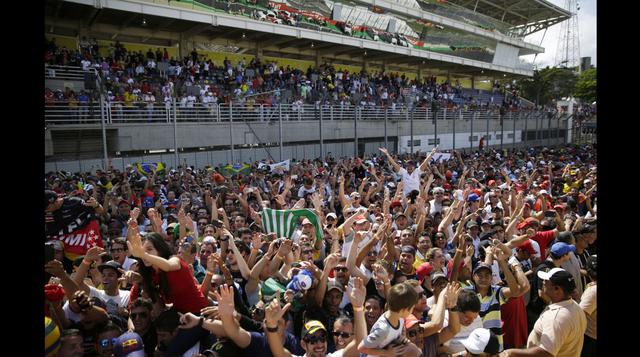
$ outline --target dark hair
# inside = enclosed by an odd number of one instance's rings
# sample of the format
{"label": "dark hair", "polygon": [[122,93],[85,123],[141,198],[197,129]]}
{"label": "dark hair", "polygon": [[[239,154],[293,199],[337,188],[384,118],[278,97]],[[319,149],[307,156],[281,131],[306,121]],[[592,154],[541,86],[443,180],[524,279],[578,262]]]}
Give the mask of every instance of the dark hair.
{"label": "dark hair", "polygon": [[597,255],[591,255],[587,260],[587,272],[589,276],[592,280],[597,280]]}
{"label": "dark hair", "polygon": [[[137,258],[143,280],[143,288],[151,298],[154,303],[159,300],[159,292],[152,280],[153,267],[144,265],[141,259]],[[154,232],[145,235],[145,240],[151,242],[158,253],[158,256],[168,260],[171,257],[172,253],[170,248],[160,234]],[[160,291],[166,296],[170,294],[170,287],[167,280],[166,273],[161,270],[159,271],[160,283],[159,281]]]}
{"label": "dark hair", "polygon": [[177,311],[174,308],[164,311],[153,321],[157,331],[168,332],[172,333],[177,329],[180,324],[180,317]]}
{"label": "dark hair", "polygon": [[458,296],[457,303],[457,311],[462,312],[468,311],[475,312],[480,312],[481,308],[481,304],[477,294],[470,290],[461,290]]}
{"label": "dark hair", "polygon": [[234,239],[235,244],[241,254],[244,253],[250,254],[250,249],[249,247],[243,240],[239,239],[235,238],[237,239]]}
{"label": "dark hair", "polygon": [[63,331],[62,329],[60,336],[62,341],[64,342],[64,339],[67,337],[74,336],[78,336],[82,337],[80,330],[76,329],[64,329]]}
{"label": "dark hair", "polygon": [[417,302],[419,297],[413,286],[403,283],[399,283],[390,288],[389,295],[387,301],[388,309],[394,312],[398,312],[403,309],[408,309],[414,306]]}
{"label": "dark hair", "polygon": [[119,238],[115,238],[112,242],[112,246],[114,244],[119,244],[123,245],[125,250],[128,249],[126,242],[126,239],[123,237],[117,237]]}
{"label": "dark hair", "polygon": [[120,335],[122,334],[122,329],[112,321],[108,321],[102,328],[98,329],[95,335],[95,341],[98,342],[98,336],[104,333],[111,331],[117,331],[119,336]]}
{"label": "dark hair", "polygon": [[238,236],[242,236],[244,234],[252,234],[252,231],[248,228],[244,227],[239,229],[238,230],[237,232]]}
{"label": "dark hair", "polygon": [[346,315],[341,313],[334,321],[335,323],[336,321],[343,325],[349,323],[353,324],[353,319]]}
{"label": "dark hair", "polygon": [[383,299],[378,295],[371,294],[373,295],[368,295],[365,299],[365,304],[366,302],[366,301],[372,299],[377,301],[381,309],[383,309],[384,308],[383,303]]}
{"label": "dark hair", "polygon": [[133,302],[131,306],[131,311],[132,309],[141,307],[151,311],[153,310],[153,305],[152,300],[140,297],[133,301]]}

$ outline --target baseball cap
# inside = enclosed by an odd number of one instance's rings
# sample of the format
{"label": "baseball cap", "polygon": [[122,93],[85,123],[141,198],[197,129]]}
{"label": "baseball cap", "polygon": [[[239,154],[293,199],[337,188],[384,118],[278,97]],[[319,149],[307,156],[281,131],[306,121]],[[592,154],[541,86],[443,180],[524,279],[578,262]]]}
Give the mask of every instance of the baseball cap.
{"label": "baseball cap", "polygon": [[576,286],[573,276],[565,270],[561,268],[556,267],[546,272],[541,270],[538,271],[537,275],[540,279],[545,280],[549,280],[555,285],[560,286],[564,288],[568,291],[573,291]]}
{"label": "baseball cap", "polygon": [[326,216],[326,218],[332,217],[333,219],[337,220],[337,215],[335,213],[331,212],[332,213],[328,213]]}
{"label": "baseball cap", "polygon": [[491,220],[485,219],[487,220],[483,220],[481,223],[481,225],[486,225],[484,224],[488,225],[491,225]]}
{"label": "baseball cap", "polygon": [[354,197],[360,198],[360,194],[357,192],[352,192],[350,195],[351,198],[356,198]]}
{"label": "baseball cap", "polygon": [[113,347],[113,354],[117,357],[145,357],[144,349],[143,341],[139,334],[132,332],[127,332],[118,337]]}
{"label": "baseball cap", "polygon": [[394,216],[394,220],[401,216],[407,217],[405,213],[403,212],[399,212]]}
{"label": "baseball cap", "polygon": [[116,271],[118,276],[121,276],[122,274],[120,271],[121,268],[122,270],[122,266],[117,262],[113,260],[112,260],[102,264],[100,264],[97,268],[101,274],[102,273],[104,269],[108,268],[113,269]]}
{"label": "baseball cap", "polygon": [[416,274],[421,284],[424,279],[425,279],[425,277],[429,275],[433,269],[433,268],[431,264],[432,263],[426,262],[420,265],[416,270]]}
{"label": "baseball cap", "polygon": [[362,224],[368,222],[364,215],[359,215],[355,217],[355,224]]}
{"label": "baseball cap", "polygon": [[130,205],[130,204],[127,200],[123,199],[122,199],[118,202],[118,206],[124,203],[125,204]]}
{"label": "baseball cap", "polygon": [[476,328],[467,338],[460,341],[470,353],[475,354],[487,353],[490,354],[495,354],[499,353],[500,345],[498,338],[493,332],[488,329],[484,328]]}
{"label": "baseball cap", "polygon": [[414,326],[415,324],[423,322],[415,317],[413,314],[411,314],[406,317],[404,322],[405,330],[407,330]]}
{"label": "baseball cap", "polygon": [[479,197],[476,193],[472,193],[467,197],[467,201],[470,202],[475,202],[479,201]]}
{"label": "baseball cap", "polygon": [[390,207],[392,208],[400,206],[401,207],[402,205],[400,201],[394,201],[392,202]]}
{"label": "baseball cap", "polygon": [[478,225],[476,221],[475,220],[471,220],[466,224],[466,228],[469,229],[473,227],[478,227]]}
{"label": "baseball cap", "polygon": [[481,269],[488,269],[488,270],[492,271],[492,269],[491,265],[489,265],[483,262],[481,262],[474,268],[473,273],[474,274],[475,274]]}
{"label": "baseball cap", "polygon": [[560,204],[556,204],[554,207],[553,205],[553,209],[556,210],[564,210],[564,206]]}
{"label": "baseball cap", "polygon": [[212,236],[207,236],[203,238],[202,244],[215,244],[215,238]]}
{"label": "baseball cap", "polygon": [[301,225],[305,225],[309,224],[312,225],[311,221],[307,218],[304,218],[301,224]]}
{"label": "baseball cap", "polygon": [[496,184],[496,181],[492,179],[493,180],[489,180],[487,184],[489,185],[487,186],[492,186]]}
{"label": "baseball cap", "polygon": [[560,257],[571,252],[575,252],[576,249],[575,246],[562,242],[558,242],[558,243],[553,244],[551,248],[551,254],[552,254],[557,257]]}
{"label": "baseball cap", "polygon": [[527,251],[532,255],[536,254],[536,252],[532,245],[531,240],[528,239],[523,243],[516,247],[517,250],[523,250]]}
{"label": "baseball cap", "polygon": [[432,192],[433,192],[433,194],[439,193],[443,193],[445,192],[444,188],[440,187],[435,187]]}
{"label": "baseball cap", "polygon": [[545,189],[541,189],[543,190],[540,190],[538,194],[541,195],[548,195],[548,193]]}
{"label": "baseball cap", "polygon": [[446,276],[447,275],[445,275],[441,273],[436,273],[431,277],[431,281],[433,285],[438,279],[443,279],[448,280]]}
{"label": "baseball cap", "polygon": [[307,335],[316,333],[317,332],[322,330],[326,333],[327,333],[327,329],[325,327],[320,321],[316,320],[312,320],[307,322],[304,326],[301,336],[301,338],[303,338]]}
{"label": "baseball cap", "polygon": [[327,292],[333,289],[337,289],[343,293],[344,293],[344,288],[341,283],[340,283],[336,280],[329,280],[327,284],[326,292],[327,290]]}
{"label": "baseball cap", "polygon": [[524,229],[530,226],[534,223],[540,224],[539,223],[539,222],[536,218],[530,217],[517,225],[517,229]]}

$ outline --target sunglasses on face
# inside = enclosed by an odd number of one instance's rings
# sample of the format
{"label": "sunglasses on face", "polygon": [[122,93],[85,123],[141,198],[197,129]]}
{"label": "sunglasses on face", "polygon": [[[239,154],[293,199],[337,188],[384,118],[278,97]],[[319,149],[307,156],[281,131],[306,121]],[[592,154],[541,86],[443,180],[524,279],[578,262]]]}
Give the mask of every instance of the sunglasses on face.
{"label": "sunglasses on face", "polygon": [[337,267],[335,268],[336,272],[347,272],[348,270],[348,268],[344,267]]}
{"label": "sunglasses on face", "polygon": [[314,251],[310,250],[304,250],[303,249],[302,254],[310,254]]}
{"label": "sunglasses on face", "polygon": [[148,313],[144,312],[139,312],[141,313],[131,313],[130,316],[131,319],[134,320],[138,317],[144,319],[148,318]]}
{"label": "sunglasses on face", "polygon": [[113,338],[111,339],[104,339],[100,341],[100,343],[101,347],[105,348],[109,346],[110,345],[114,346],[117,342],[117,338]]}
{"label": "sunglasses on face", "polygon": [[335,337],[341,337],[345,339],[346,339],[353,335],[352,333],[348,333],[344,332],[335,331],[331,334]]}
{"label": "sunglasses on face", "polygon": [[324,343],[326,342],[326,336],[324,335],[310,335],[312,336],[307,336],[304,338],[303,339],[307,344]]}

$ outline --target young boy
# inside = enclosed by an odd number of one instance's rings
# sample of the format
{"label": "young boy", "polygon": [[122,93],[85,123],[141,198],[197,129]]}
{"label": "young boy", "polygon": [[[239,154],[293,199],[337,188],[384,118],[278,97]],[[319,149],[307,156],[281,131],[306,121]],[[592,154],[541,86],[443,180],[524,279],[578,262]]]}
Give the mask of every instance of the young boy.
{"label": "young boy", "polygon": [[387,304],[388,309],[377,321],[372,327],[371,331],[367,337],[358,345],[358,352],[363,353],[371,357],[397,356],[401,355],[406,356],[420,356],[422,352],[404,336],[403,330],[404,324],[404,319],[411,314],[414,306],[418,300],[418,294],[411,285],[404,283],[400,283],[395,285],[390,289]]}

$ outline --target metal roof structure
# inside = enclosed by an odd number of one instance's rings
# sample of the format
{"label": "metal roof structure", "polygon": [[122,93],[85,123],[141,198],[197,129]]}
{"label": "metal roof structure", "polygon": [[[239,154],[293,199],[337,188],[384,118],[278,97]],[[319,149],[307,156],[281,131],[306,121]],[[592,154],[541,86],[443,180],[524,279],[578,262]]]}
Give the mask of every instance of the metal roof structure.
{"label": "metal roof structure", "polygon": [[448,0],[447,3],[456,5],[485,15],[499,20],[512,26],[512,31],[523,37],[554,25],[568,19],[572,16],[571,12],[544,0]]}

